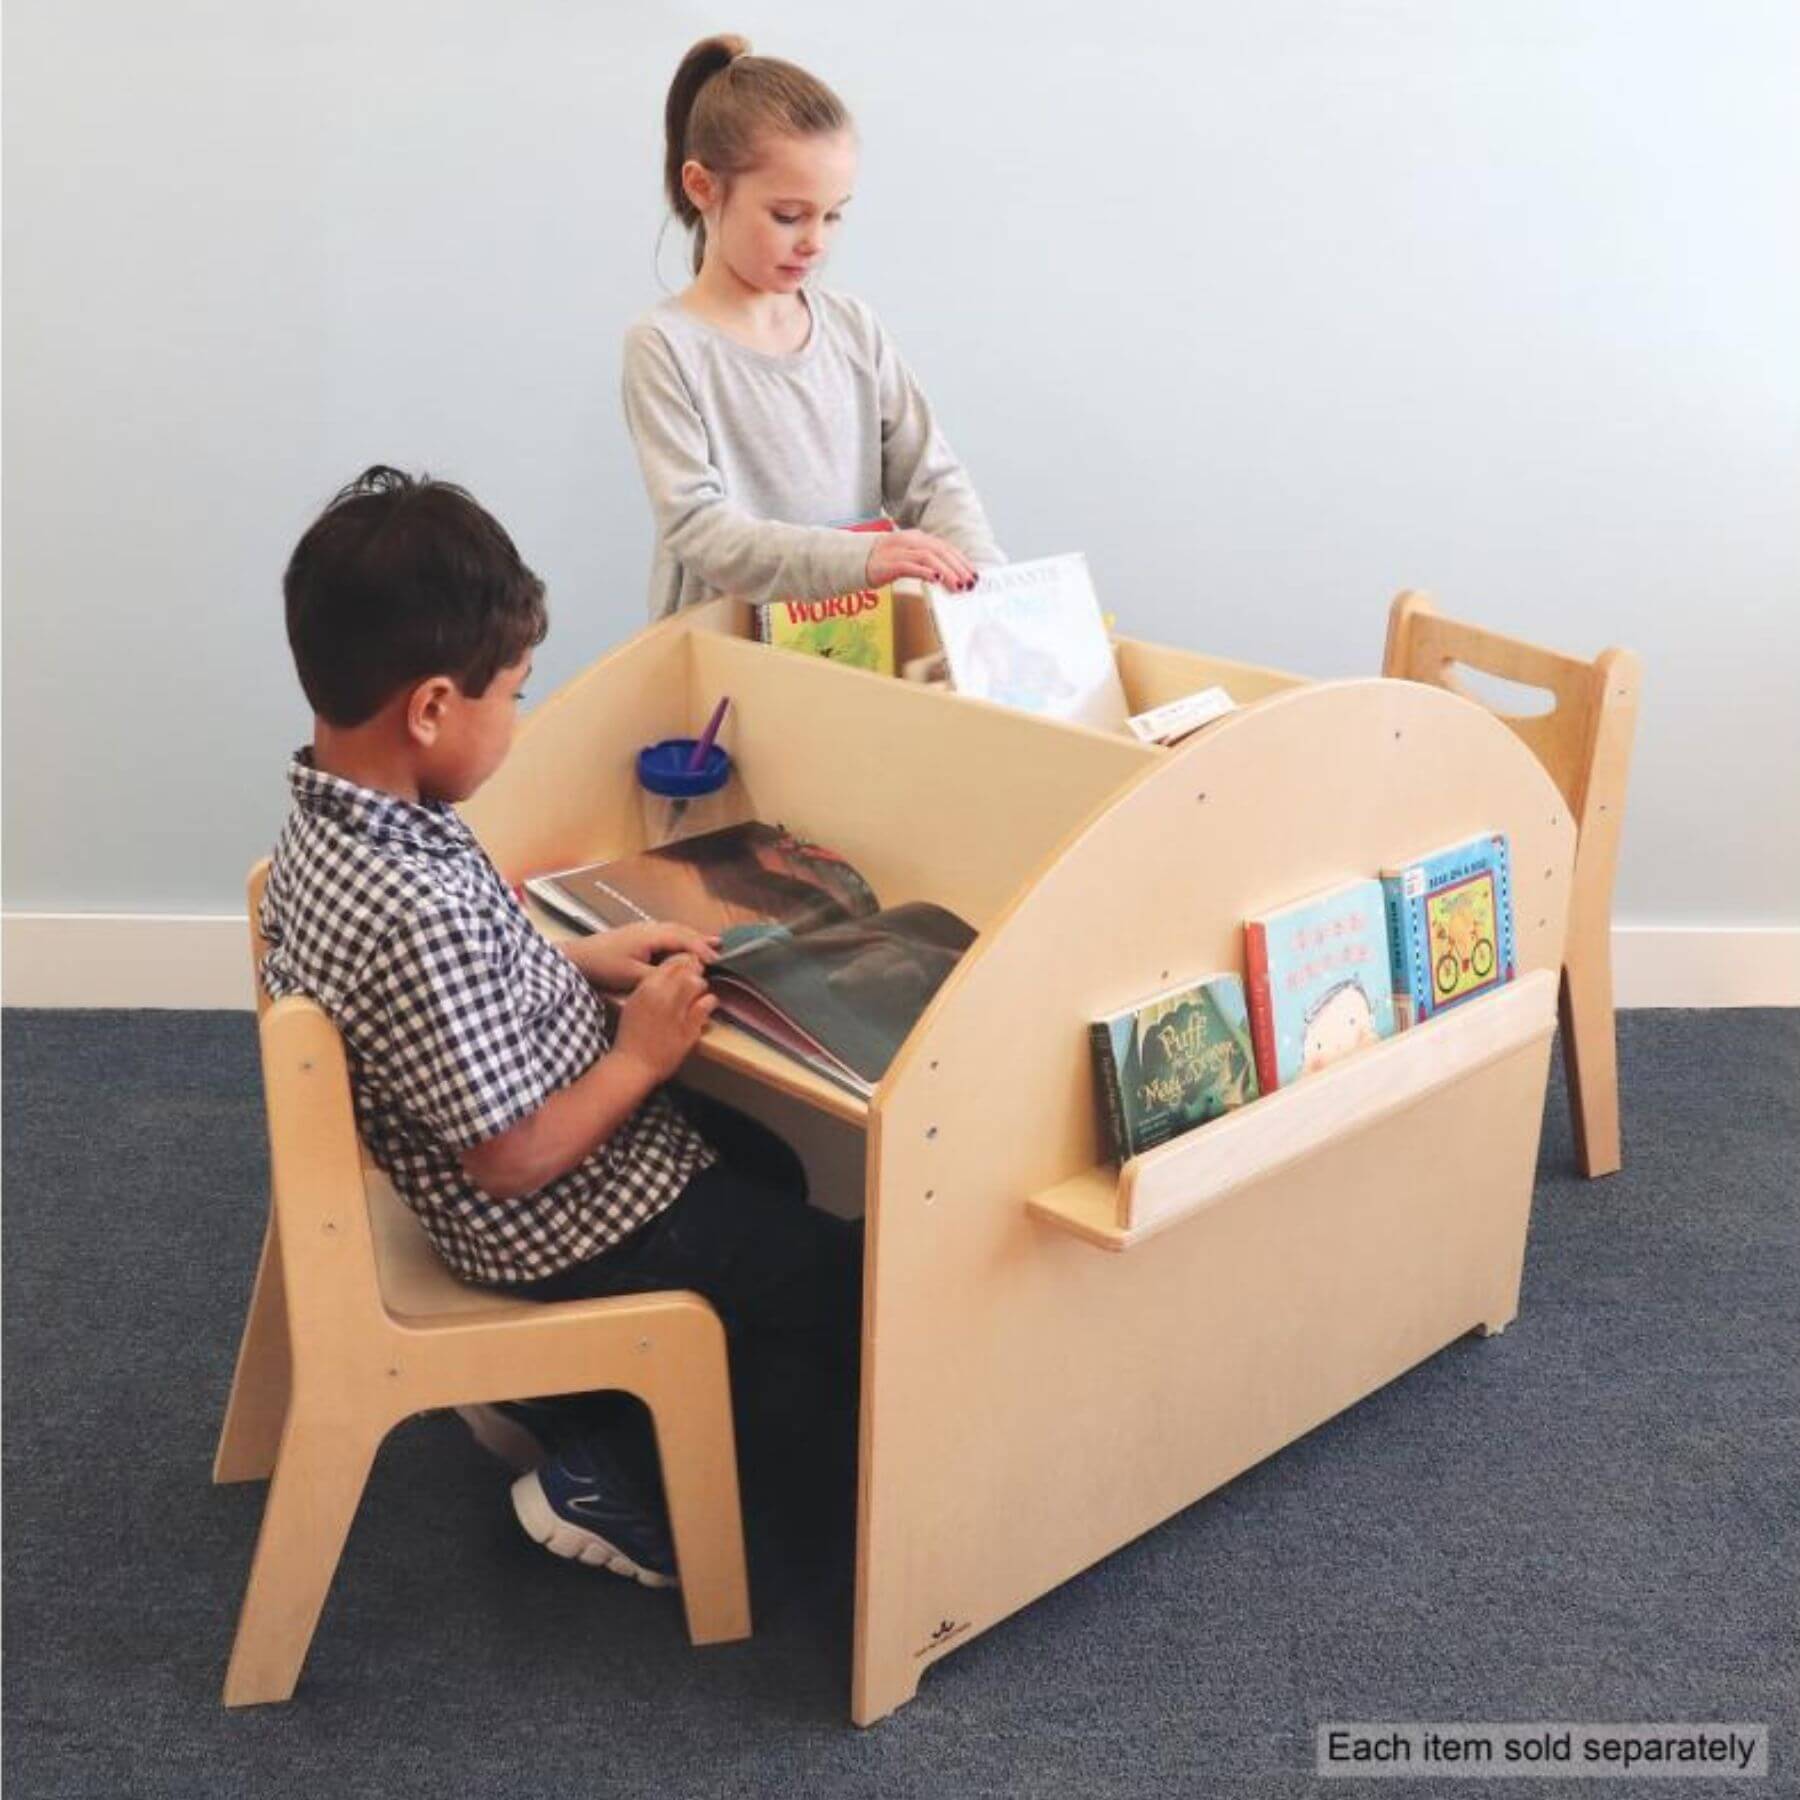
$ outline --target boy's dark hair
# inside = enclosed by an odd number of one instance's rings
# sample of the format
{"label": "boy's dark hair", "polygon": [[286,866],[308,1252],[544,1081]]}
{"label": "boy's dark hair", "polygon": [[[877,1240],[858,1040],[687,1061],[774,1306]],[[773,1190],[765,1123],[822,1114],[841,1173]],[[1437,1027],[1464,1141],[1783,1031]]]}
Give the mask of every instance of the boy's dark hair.
{"label": "boy's dark hair", "polygon": [[482,695],[498,671],[516,663],[548,629],[542,581],[523,563],[508,533],[462,487],[374,464],[338,493],[300,540],[286,569],[283,586],[288,637],[302,687],[315,713],[336,726],[366,723],[398,690],[434,675],[451,675],[470,698]]}

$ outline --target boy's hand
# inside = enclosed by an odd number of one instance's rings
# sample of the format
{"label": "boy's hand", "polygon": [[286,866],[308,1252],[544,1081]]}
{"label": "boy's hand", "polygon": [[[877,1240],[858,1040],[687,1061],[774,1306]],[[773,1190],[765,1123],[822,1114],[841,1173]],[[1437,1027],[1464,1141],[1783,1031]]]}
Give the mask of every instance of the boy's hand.
{"label": "boy's hand", "polygon": [[698,1039],[717,1005],[716,997],[708,991],[700,963],[690,954],[679,954],[651,969],[620,1006],[620,1022],[614,1052],[640,1062],[659,1083],[673,1077]]}
{"label": "boy's hand", "polygon": [[868,587],[880,587],[902,578],[920,579],[960,592],[974,586],[980,573],[962,552],[946,540],[919,530],[901,530],[875,535],[864,574]]}
{"label": "boy's hand", "polygon": [[615,994],[630,994],[651,973],[659,958],[686,954],[706,965],[718,959],[718,940],[683,925],[666,922],[646,922],[613,929],[563,946],[590,983]]}

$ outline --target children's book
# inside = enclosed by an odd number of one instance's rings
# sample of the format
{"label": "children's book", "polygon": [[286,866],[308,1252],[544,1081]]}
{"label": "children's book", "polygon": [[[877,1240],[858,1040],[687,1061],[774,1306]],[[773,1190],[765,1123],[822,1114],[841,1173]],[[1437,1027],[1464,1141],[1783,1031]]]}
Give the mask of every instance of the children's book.
{"label": "children's book", "polygon": [[954,594],[930,585],[926,590],[933,621],[956,692],[1123,733],[1130,713],[1118,673],[1115,654],[1084,557],[1078,553],[984,569],[972,591]]}
{"label": "children's book", "polygon": [[1407,864],[1382,871],[1396,1016],[1401,1030],[1516,978],[1516,955],[1509,846],[1505,833],[1488,833],[1445,846]]}
{"label": "children's book", "polygon": [[[895,603],[893,586],[885,585],[823,599],[775,601],[754,608],[758,638],[777,647],[823,657],[888,676],[895,675]],[[894,521],[885,517],[849,525],[846,529],[863,532],[893,531]]]}
{"label": "children's book", "polygon": [[646,919],[671,920],[720,937],[722,955],[707,971],[721,1015],[865,1098],[871,1094],[923,1010],[975,936],[972,927],[949,910],[924,902],[883,909],[868,882],[845,858],[772,824],[750,822],[687,838],[618,860],[531,878],[525,886],[546,907],[584,930],[601,930]]}
{"label": "children's book", "polygon": [[1268,1094],[1394,1032],[1395,1022],[1382,882],[1371,878],[1349,882],[1245,921],[1245,951],[1251,1034],[1261,1092]]}
{"label": "children's book", "polygon": [[1234,972],[1186,983],[1090,1024],[1090,1037],[1113,1160],[1121,1164],[1143,1151],[1174,1138],[1259,1096],[1242,981]]}

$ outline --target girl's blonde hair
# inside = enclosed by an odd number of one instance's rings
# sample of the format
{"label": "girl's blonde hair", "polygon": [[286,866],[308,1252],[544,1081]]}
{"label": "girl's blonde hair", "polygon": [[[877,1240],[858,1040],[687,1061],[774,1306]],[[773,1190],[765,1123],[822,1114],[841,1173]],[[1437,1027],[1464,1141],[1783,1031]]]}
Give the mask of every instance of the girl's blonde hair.
{"label": "girl's blonde hair", "polygon": [[786,60],[752,55],[746,38],[721,34],[698,42],[686,53],[671,83],[665,106],[665,190],[674,215],[694,232],[693,268],[697,275],[703,262],[706,238],[704,219],[682,187],[681,172],[684,162],[694,160],[726,180],[754,167],[760,135],[772,131],[796,137],[849,129],[851,117],[839,97],[820,80]]}

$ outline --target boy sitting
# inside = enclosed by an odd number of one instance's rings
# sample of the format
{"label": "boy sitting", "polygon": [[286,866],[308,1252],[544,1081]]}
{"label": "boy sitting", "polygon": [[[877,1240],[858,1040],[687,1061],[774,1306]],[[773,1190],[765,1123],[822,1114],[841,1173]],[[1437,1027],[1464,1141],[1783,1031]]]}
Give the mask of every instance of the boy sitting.
{"label": "boy sitting", "polygon": [[[359,1130],[368,1149],[458,1277],[544,1300],[690,1287],[712,1300],[735,1339],[739,1328],[802,1340],[837,1364],[853,1359],[861,1257],[854,1232],[805,1204],[797,1158],[749,1122],[720,1108],[717,1148],[666,1090],[715,1006],[703,974],[714,943],[678,924],[639,924],[555,948],[539,934],[452,806],[475,792],[506,757],[533,650],[548,629],[543,588],[502,527],[460,488],[376,466],[338,494],[297,545],[283,580],[289,641],[316,726],[289,769],[293,804],[272,860],[260,920],[269,945],[261,976],[272,997],[304,991],[330,1014],[346,1043]],[[619,1395],[587,1407],[587,1427],[514,1482],[513,1505],[527,1533],[556,1553],[609,1567],[653,1586],[672,1584],[677,1570],[651,1485],[632,1470],[621,1435],[631,1406]],[[568,1429],[568,1408],[509,1408],[513,1443]],[[609,1037],[596,986],[621,996],[617,1037]],[[492,1409],[469,1409],[478,1437],[497,1448]]]}

